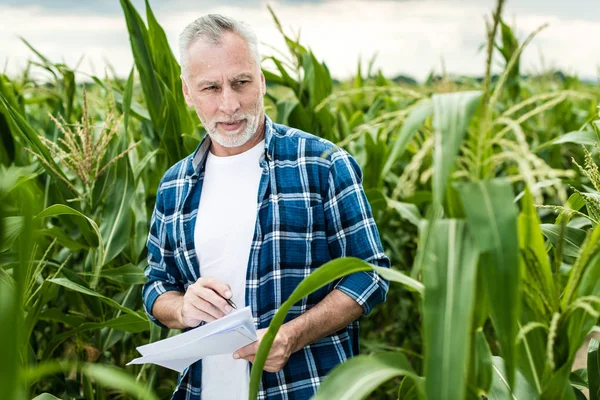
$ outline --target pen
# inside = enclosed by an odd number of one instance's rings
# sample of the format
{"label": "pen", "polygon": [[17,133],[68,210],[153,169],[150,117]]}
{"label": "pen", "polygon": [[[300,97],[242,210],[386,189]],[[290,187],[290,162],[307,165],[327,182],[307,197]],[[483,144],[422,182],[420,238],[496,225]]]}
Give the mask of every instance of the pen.
{"label": "pen", "polygon": [[234,309],[237,309],[237,307],[234,302],[230,299],[225,299],[228,304]]}

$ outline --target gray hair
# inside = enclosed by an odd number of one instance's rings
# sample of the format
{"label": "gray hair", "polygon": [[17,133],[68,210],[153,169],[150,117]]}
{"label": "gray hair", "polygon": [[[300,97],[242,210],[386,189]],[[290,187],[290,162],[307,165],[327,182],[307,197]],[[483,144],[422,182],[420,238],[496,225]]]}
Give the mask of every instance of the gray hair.
{"label": "gray hair", "polygon": [[238,34],[247,43],[249,50],[255,61],[256,65],[260,68],[260,56],[258,50],[257,37],[253,30],[245,23],[223,15],[217,14],[208,14],[197,19],[185,27],[179,37],[180,59],[182,72],[187,71],[187,53],[189,48],[194,41],[200,38],[216,45],[220,45],[223,34],[227,32],[232,32]]}

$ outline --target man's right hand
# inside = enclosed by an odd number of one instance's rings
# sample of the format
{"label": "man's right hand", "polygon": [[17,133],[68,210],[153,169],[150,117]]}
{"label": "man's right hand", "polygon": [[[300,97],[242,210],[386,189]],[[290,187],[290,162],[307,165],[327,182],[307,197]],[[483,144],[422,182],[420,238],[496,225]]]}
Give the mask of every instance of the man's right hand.
{"label": "man's right hand", "polygon": [[188,287],[186,292],[183,297],[180,315],[180,323],[187,328],[192,328],[197,326],[203,321],[210,322],[220,318],[232,312],[233,308],[224,299],[230,299],[232,295],[230,287],[215,278],[207,277],[208,278],[201,277],[193,284]]}

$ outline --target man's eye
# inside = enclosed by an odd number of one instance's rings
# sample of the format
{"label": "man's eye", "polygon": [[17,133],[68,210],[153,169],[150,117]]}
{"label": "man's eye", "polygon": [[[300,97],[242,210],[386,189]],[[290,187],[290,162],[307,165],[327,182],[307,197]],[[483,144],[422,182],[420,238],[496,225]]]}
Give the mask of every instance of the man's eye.
{"label": "man's eye", "polygon": [[203,89],[205,91],[213,91],[217,89],[217,87],[213,85],[212,86],[208,86]]}
{"label": "man's eye", "polygon": [[250,82],[247,80],[244,80],[240,81],[236,81],[235,84],[237,86],[241,86],[245,85]]}

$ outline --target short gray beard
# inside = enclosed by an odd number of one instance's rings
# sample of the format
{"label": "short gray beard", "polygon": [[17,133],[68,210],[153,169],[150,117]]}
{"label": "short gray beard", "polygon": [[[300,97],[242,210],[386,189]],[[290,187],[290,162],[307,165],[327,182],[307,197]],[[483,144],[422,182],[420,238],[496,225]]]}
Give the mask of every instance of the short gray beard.
{"label": "short gray beard", "polygon": [[[242,114],[228,121],[214,121],[205,126],[207,132],[212,140],[213,140],[223,147],[232,148],[241,146],[247,143],[255,134],[259,124],[260,118],[260,113],[253,114],[247,113],[249,114]],[[231,122],[241,120],[246,119],[246,125],[244,130],[240,133],[233,134],[221,133],[216,128],[217,122]]]}

